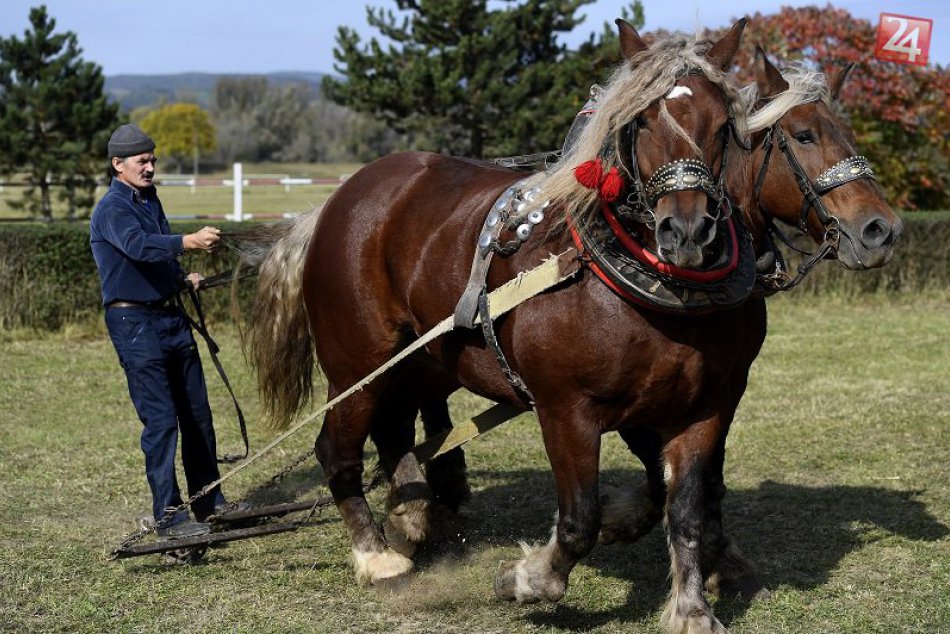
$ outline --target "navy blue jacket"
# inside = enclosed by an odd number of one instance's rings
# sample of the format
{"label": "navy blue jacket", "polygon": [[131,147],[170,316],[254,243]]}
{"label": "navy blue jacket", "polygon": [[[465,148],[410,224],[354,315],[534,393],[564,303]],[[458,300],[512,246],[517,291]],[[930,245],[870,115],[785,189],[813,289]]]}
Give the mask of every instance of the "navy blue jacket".
{"label": "navy blue jacket", "polygon": [[90,246],[99,271],[103,305],[119,300],[143,303],[159,302],[170,297],[179,289],[184,272],[175,258],[184,252],[182,235],[172,235],[161,204],[153,186],[142,192],[114,178],[108,191],[99,202],[92,215],[90,223]]}

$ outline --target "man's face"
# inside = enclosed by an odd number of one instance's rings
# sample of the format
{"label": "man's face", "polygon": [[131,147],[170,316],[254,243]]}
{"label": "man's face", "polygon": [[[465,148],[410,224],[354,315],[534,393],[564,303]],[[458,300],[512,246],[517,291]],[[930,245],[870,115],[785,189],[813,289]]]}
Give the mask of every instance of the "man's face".
{"label": "man's face", "polygon": [[123,158],[114,157],[111,162],[118,175],[118,179],[139,190],[147,188],[152,185],[157,159],[153,153],[148,152],[134,156]]}

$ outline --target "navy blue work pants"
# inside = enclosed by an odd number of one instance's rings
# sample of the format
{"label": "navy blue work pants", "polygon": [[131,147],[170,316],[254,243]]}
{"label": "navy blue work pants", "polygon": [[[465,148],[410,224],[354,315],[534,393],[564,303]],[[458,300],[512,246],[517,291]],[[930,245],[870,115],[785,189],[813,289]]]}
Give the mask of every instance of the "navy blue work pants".
{"label": "navy blue work pants", "polygon": [[[216,455],[216,441],[201,362],[191,329],[184,315],[178,309],[154,309],[142,307],[107,308],[105,322],[127,379],[130,396],[142,424],[141,447],[145,457],[147,479],[152,493],[154,518],[159,520],[168,508],[183,504],[175,471],[175,457],[179,434],[181,435],[182,459],[189,497],[219,477]],[[200,519],[213,513],[214,506],[225,502],[219,486],[193,503],[193,512]],[[170,523],[175,524],[188,518],[186,509]]]}

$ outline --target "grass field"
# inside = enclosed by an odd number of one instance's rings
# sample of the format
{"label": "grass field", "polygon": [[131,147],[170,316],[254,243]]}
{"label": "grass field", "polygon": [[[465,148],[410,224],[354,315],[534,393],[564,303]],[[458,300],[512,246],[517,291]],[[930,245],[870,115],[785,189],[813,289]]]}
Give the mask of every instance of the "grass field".
{"label": "grass field", "polygon": [[[315,525],[294,533],[237,543],[209,553],[201,566],[165,568],[153,557],[108,563],[106,555],[149,504],[138,444],[139,430],[114,353],[102,334],[90,327],[39,337],[19,332],[0,336],[0,631],[30,632],[234,631],[239,632],[450,632],[507,634],[513,632],[655,632],[667,589],[668,555],[659,529],[634,545],[599,546],[573,573],[567,595],[559,605],[508,606],[493,598],[492,578],[499,561],[519,556],[518,540],[544,540],[555,505],[552,481],[534,420],[526,415],[471,443],[467,451],[474,497],[440,545],[423,553],[419,574],[399,594],[356,586],[347,561],[349,547],[335,509],[325,511]],[[859,302],[822,299],[811,301],[770,301],[771,330],[730,437],[727,471],[726,525],[774,593],[769,602],[719,601],[715,611],[733,633],[946,632],[950,626],[950,482],[947,465],[950,417],[950,303],[938,300],[906,303],[880,298]],[[264,465],[227,482],[226,493],[236,498],[311,446],[316,428],[307,428],[267,458]],[[252,422],[258,413],[252,384],[233,332],[222,331],[223,356]],[[642,473],[616,437],[608,436],[602,458],[603,479],[616,485],[641,480]],[[311,462],[281,484],[280,498],[325,494],[323,476]],[[210,375],[221,448],[234,451],[239,441],[226,393]],[[452,402],[456,418],[475,413],[483,404],[471,395],[457,395]],[[269,435],[253,423],[253,444],[259,448]]]}

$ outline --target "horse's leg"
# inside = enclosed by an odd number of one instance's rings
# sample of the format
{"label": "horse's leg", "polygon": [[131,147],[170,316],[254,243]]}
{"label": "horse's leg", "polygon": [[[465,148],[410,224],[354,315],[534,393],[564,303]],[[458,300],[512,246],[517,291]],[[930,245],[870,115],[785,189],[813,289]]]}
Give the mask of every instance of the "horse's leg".
{"label": "horse's leg", "polygon": [[665,519],[671,562],[672,587],[670,597],[663,613],[661,622],[668,631],[677,634],[720,634],[726,631],[716,618],[704,595],[704,582],[702,564],[702,546],[704,542],[704,523],[706,508],[706,475],[710,465],[714,460],[718,441],[725,427],[718,415],[709,419],[692,424],[679,434],[666,442],[663,454],[667,496]]}
{"label": "horse's leg", "polygon": [[[370,385],[346,399],[328,413],[316,442],[316,453],[327,477],[329,487],[348,531],[351,540],[355,571],[358,579],[372,583],[406,574],[412,570],[412,561],[389,547],[373,517],[363,492],[363,448],[369,434],[377,397],[375,390]],[[342,391],[330,384],[328,400],[336,397]]]}
{"label": "horse's leg", "polygon": [[650,429],[628,428],[618,432],[630,450],[642,461],[646,471],[646,483],[644,487],[636,491],[614,487],[601,487],[602,524],[600,535],[601,542],[607,544],[617,541],[634,542],[651,531],[661,520],[666,497],[666,489],[663,477],[662,442],[659,434]]}
{"label": "horse's leg", "polygon": [[399,553],[409,558],[414,554],[416,546],[426,539],[429,529],[429,508],[432,498],[432,493],[421,467],[412,449],[415,438],[415,421],[418,408],[414,401],[406,398],[406,392],[394,385],[377,405],[371,429],[371,436],[379,454],[380,465],[389,480],[390,489],[387,499],[387,518],[384,524],[384,534],[389,545]]}
{"label": "horse's leg", "polygon": [[600,447],[600,431],[588,420],[572,412],[572,418],[558,416],[539,408],[538,413],[546,450],[555,476],[558,499],[558,513],[556,525],[547,544],[538,548],[531,548],[521,544],[526,556],[519,561],[502,564],[495,578],[495,593],[500,598],[526,603],[561,600],[566,590],[569,575],[575,564],[590,552],[595,545],[600,526],[600,512],[598,496],[598,478]]}
{"label": "horse's leg", "polygon": [[[467,479],[465,458],[463,450],[460,446],[428,462],[426,466],[426,478],[433,492],[435,502],[449,509],[453,512],[457,512],[460,506],[470,498],[471,493]],[[449,415],[447,401],[441,399],[422,402],[420,406],[421,415],[427,439],[452,429],[452,422]]]}
{"label": "horse's leg", "polygon": [[740,551],[731,538],[725,535],[722,521],[721,502],[727,491],[723,477],[726,434],[723,433],[707,468],[705,476],[705,501],[704,526],[702,546],[702,563],[707,591],[719,596],[728,595],[738,595],[747,599],[764,599],[769,597],[769,593],[759,577],[754,567]]}

